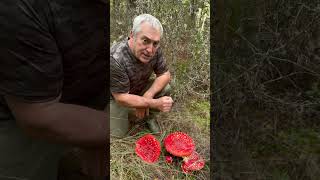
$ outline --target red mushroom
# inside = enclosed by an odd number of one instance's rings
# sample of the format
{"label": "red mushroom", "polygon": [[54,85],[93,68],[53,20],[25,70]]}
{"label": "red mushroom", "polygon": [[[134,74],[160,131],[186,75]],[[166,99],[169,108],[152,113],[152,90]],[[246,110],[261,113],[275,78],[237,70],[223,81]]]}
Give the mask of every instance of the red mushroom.
{"label": "red mushroom", "polygon": [[173,160],[172,156],[168,156],[170,155],[166,156],[165,157],[166,163],[170,164],[174,161]]}
{"label": "red mushroom", "polygon": [[199,170],[203,168],[205,164],[205,161],[200,157],[198,153],[194,151],[190,156],[186,157],[185,156],[182,164],[181,167],[184,173],[190,173],[188,172]]}
{"label": "red mushroom", "polygon": [[160,157],[161,149],[160,143],[155,137],[150,134],[147,134],[136,141],[136,146],[135,151],[138,156],[144,161],[148,163],[153,163],[157,161],[158,161],[159,157]]}
{"label": "red mushroom", "polygon": [[192,152],[194,151],[195,147],[194,143],[191,137],[186,134],[182,132],[176,132],[169,134],[164,140],[164,145],[167,151],[171,154],[175,156],[183,157],[191,155]]}

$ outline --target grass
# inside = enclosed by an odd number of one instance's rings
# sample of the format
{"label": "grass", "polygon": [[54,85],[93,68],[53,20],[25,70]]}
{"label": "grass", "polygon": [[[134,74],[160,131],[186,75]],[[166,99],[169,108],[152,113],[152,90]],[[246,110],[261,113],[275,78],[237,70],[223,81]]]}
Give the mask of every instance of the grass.
{"label": "grass", "polygon": [[112,138],[110,148],[111,157],[110,164],[111,179],[123,180],[150,179],[156,180],[155,179],[190,180],[196,179],[197,180],[205,180],[209,179],[209,172],[210,156],[209,158],[210,146],[209,119],[208,116],[206,118],[199,116],[199,113],[206,114],[206,111],[210,109],[206,106],[205,110],[201,106],[207,103],[201,102],[194,102],[188,107],[174,107],[172,111],[173,112],[160,114],[158,117],[158,121],[163,131],[161,135],[154,136],[162,143],[162,141],[169,133],[177,131],[182,131],[186,133],[194,139],[196,146],[196,151],[205,159],[206,163],[205,167],[201,170],[187,175],[182,172],[180,168],[181,164],[167,164],[164,158],[165,150],[162,146],[162,152],[160,156],[159,161],[153,164],[148,164],[142,161],[135,153],[135,143],[137,139],[150,132],[146,129],[144,129],[135,135],[120,139]]}
{"label": "grass", "polygon": [[204,128],[209,128],[210,126],[210,102],[208,101],[194,101],[189,104],[188,105],[188,109],[191,113],[192,114],[192,118],[197,125]]}

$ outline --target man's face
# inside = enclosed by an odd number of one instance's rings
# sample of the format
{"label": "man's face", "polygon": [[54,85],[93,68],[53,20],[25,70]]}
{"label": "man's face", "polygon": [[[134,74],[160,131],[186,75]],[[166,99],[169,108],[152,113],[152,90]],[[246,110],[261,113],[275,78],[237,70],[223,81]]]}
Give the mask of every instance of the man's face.
{"label": "man's face", "polygon": [[146,22],[141,24],[141,30],[134,36],[132,32],[130,35],[129,45],[135,57],[145,64],[149,62],[155,54],[158,48],[159,48],[160,36],[160,32],[159,30],[152,27],[149,23]]}

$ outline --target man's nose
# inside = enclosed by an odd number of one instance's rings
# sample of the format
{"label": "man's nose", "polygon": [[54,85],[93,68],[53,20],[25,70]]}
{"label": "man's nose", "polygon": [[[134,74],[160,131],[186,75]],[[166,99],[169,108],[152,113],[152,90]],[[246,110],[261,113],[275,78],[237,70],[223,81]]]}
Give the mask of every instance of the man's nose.
{"label": "man's nose", "polygon": [[151,43],[149,44],[148,44],[146,49],[148,53],[153,53],[154,49],[153,45]]}

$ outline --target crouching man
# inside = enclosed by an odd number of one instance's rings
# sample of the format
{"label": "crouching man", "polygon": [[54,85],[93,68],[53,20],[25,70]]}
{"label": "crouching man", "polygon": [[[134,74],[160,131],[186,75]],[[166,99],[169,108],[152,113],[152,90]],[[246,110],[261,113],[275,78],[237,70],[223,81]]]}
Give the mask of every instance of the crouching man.
{"label": "crouching man", "polygon": [[[135,115],[139,119],[143,119],[147,122],[148,126],[153,133],[160,133],[160,128],[155,118],[156,112],[170,112],[173,102],[173,101],[169,94],[170,87],[169,82],[171,78],[170,74],[160,47],[160,40],[163,33],[163,29],[161,24],[158,19],[151,15],[147,14],[143,14],[138,16],[134,19],[132,31],[131,30],[129,38],[112,46],[110,52],[110,89],[111,93],[110,110],[110,126],[111,136],[115,136],[122,137],[126,135],[129,129],[128,113],[133,110]],[[153,73],[156,75],[156,79],[150,80]]]}

